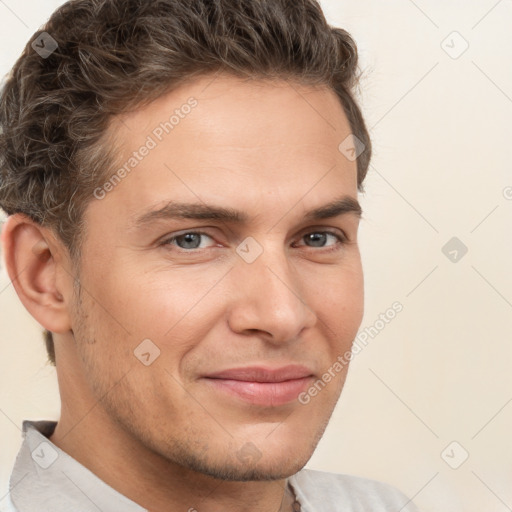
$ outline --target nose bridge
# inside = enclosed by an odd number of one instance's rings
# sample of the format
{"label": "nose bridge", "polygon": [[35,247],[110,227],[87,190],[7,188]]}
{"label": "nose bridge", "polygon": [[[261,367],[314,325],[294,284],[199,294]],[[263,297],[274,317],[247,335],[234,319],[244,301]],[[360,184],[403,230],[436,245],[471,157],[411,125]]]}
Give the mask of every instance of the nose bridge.
{"label": "nose bridge", "polygon": [[237,292],[231,313],[230,322],[231,328],[238,332],[249,330],[265,331],[276,341],[286,341],[295,338],[304,328],[314,325],[316,316],[302,295],[297,274],[291,266],[284,248],[270,247],[266,246],[263,251],[252,263],[248,263],[242,258],[238,261],[235,273]]}

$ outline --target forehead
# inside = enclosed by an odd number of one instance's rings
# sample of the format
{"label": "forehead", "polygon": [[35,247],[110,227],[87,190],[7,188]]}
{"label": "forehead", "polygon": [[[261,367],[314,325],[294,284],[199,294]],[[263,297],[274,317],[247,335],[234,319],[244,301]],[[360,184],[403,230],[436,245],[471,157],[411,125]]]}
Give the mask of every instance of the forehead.
{"label": "forehead", "polygon": [[350,127],[336,94],[326,86],[307,86],[284,80],[245,80],[229,76],[221,75],[203,77],[181,87],[138,110],[116,118],[109,128],[119,149],[117,170],[124,168],[123,176],[106,199],[112,203],[117,200],[132,212],[153,203],[163,203],[172,199],[203,201],[218,204],[227,203],[239,209],[257,205],[261,211],[269,200],[283,205],[307,195],[313,208],[315,201],[327,202],[343,193],[357,196],[357,164],[347,159],[337,148],[350,133]]}

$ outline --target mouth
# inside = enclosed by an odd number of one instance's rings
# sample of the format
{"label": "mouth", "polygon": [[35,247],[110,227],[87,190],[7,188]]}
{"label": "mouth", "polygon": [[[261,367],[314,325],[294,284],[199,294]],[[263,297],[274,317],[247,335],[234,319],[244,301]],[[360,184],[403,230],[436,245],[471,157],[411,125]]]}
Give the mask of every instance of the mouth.
{"label": "mouth", "polygon": [[254,405],[269,407],[275,407],[287,404],[297,399],[298,395],[307,388],[314,376],[312,371],[304,366],[294,365],[290,365],[277,368],[255,367],[235,368],[207,375],[203,377],[209,386],[213,387],[214,391],[223,393]]}

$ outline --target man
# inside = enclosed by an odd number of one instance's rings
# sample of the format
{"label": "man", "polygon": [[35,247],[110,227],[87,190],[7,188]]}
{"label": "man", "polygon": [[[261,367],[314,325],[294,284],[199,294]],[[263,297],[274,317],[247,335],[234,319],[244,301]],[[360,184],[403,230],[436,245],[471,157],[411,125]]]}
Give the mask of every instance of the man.
{"label": "man", "polygon": [[6,83],[0,99],[2,122],[0,204],[9,216],[2,234],[7,269],[22,303],[44,328],[48,354],[57,371],[62,404],[60,421],[24,421],[24,440],[10,480],[10,506],[17,511],[273,511],[415,511],[404,495],[388,485],[367,479],[302,469],[311,456],[326,427],[346,378],[350,348],[363,315],[363,281],[357,234],[361,210],[357,200],[368,167],[371,147],[366,127],[351,92],[356,80],[357,51],[347,32],[329,27],[315,0],[74,0],[63,5],[26,47]]}

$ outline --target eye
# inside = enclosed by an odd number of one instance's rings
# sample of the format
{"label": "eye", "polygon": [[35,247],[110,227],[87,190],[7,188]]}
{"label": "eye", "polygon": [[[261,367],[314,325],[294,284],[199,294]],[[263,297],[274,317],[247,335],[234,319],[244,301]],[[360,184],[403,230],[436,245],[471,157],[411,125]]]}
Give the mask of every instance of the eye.
{"label": "eye", "polygon": [[175,245],[179,248],[185,250],[191,250],[205,248],[206,246],[201,244],[205,238],[213,241],[213,238],[205,233],[201,232],[192,232],[187,232],[177,235],[175,235],[170,238],[166,239],[163,243],[163,245]]}
{"label": "eye", "polygon": [[[328,247],[332,250],[335,250],[343,245],[347,241],[346,237],[336,232],[328,231],[316,231],[305,234],[301,238],[307,247],[320,248]],[[329,244],[328,241],[332,241],[334,243]]]}
{"label": "eye", "polygon": [[[189,252],[216,246],[214,239],[206,233],[201,231],[189,231],[174,235],[172,237],[165,239],[162,243],[163,246],[173,246],[180,250]],[[307,233],[301,236],[299,240],[303,242],[294,246],[305,246],[310,248],[327,249],[327,251],[333,251],[339,249],[348,241],[345,235],[337,232],[329,231],[323,231],[320,230]],[[210,244],[207,243],[210,239]]]}

